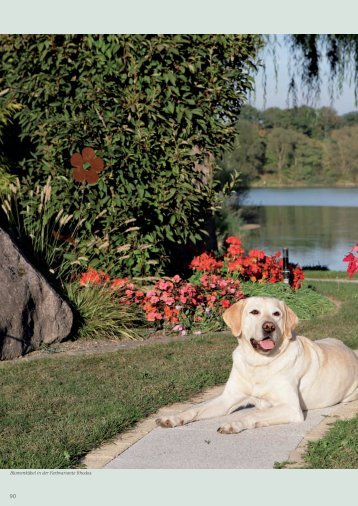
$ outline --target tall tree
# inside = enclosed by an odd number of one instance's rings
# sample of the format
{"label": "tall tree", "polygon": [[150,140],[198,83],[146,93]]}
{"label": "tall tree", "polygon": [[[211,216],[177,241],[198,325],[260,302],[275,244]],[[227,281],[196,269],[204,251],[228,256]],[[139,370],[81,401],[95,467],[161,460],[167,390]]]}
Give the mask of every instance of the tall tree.
{"label": "tall tree", "polygon": [[[329,79],[331,96],[339,95],[342,90],[342,84],[346,79],[354,83],[356,103],[358,99],[358,34],[291,34],[286,36],[287,41],[290,46],[292,56],[294,63],[291,78],[291,90],[294,92],[300,81],[308,95],[318,94],[321,88],[322,74],[321,62],[325,56],[329,64]],[[267,38],[268,42],[272,44],[272,38]]]}
{"label": "tall tree", "polygon": [[[247,94],[253,87],[253,74],[262,37],[255,35],[0,35],[0,111],[4,102],[14,101],[22,106],[15,115],[17,125],[13,139],[19,159],[16,169],[23,187],[30,192],[37,183],[44,183],[51,177],[53,201],[58,194],[56,213],[65,208],[68,213],[83,221],[78,233],[83,244],[84,257],[90,251],[95,257],[93,266],[111,262],[114,273],[151,274],[162,271],[180,270],[180,264],[185,263],[183,245],[198,246],[206,239],[206,224],[210,219],[217,202],[214,158],[234,141],[236,123]],[[77,160],[82,160],[80,151],[91,146],[104,161],[105,168],[98,181],[80,184],[72,178],[71,155],[77,153]],[[33,201],[31,208],[35,214],[39,204]],[[27,150],[21,144],[21,139],[28,139]]]}
{"label": "tall tree", "polygon": [[246,119],[240,119],[238,123],[237,132],[238,133],[233,148],[224,155],[223,164],[227,171],[239,170],[241,178],[240,181],[240,186],[248,184],[260,175],[264,161],[265,153],[265,145],[261,134],[261,130],[260,126],[253,122]]}
{"label": "tall tree", "polygon": [[331,152],[331,164],[334,164],[339,170],[342,182],[351,181],[357,184],[358,180],[358,124],[350,127],[346,126],[340,129],[332,130],[331,139],[332,140],[330,154]]}
{"label": "tall tree", "polygon": [[277,174],[277,182],[279,185],[283,183],[284,177],[287,173],[289,168],[293,162],[296,143],[297,143],[297,134],[295,131],[278,127],[280,128],[275,128],[267,135],[266,155],[268,163],[266,168],[271,172]]}

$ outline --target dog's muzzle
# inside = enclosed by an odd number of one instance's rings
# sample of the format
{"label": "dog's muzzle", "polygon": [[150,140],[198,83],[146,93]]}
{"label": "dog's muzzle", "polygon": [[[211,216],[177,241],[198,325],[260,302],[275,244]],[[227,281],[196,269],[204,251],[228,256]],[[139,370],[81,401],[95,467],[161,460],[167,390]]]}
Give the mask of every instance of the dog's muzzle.
{"label": "dog's muzzle", "polygon": [[265,321],[262,326],[263,334],[263,338],[258,340],[252,338],[250,341],[254,349],[259,351],[268,352],[272,350],[275,346],[275,342],[272,338],[271,334],[276,330],[276,326],[273,322]]}

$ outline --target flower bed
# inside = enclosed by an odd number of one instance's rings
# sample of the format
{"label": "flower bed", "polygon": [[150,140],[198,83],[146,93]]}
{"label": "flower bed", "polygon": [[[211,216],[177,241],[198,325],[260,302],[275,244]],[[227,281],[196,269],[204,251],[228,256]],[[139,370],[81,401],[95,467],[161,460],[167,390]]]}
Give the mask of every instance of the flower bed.
{"label": "flower bed", "polygon": [[169,279],[160,279],[149,290],[138,289],[128,278],[109,280],[107,276],[90,268],[87,272],[81,276],[80,283],[83,287],[89,283],[106,284],[112,289],[120,302],[126,304],[137,304],[143,309],[146,320],[159,328],[165,328],[184,335],[189,331],[200,334],[202,330],[209,331],[219,330],[224,327],[220,317],[224,310],[245,295],[240,288],[240,281],[213,274],[204,274],[191,282],[182,279],[178,276]]}
{"label": "flower bed", "polygon": [[[242,283],[247,281],[261,283],[278,283],[283,281],[283,262],[279,252],[271,256],[260,250],[251,250],[246,256],[242,247],[240,239],[231,236],[227,240],[227,252],[220,257],[205,253],[194,258],[190,265],[194,273],[188,281],[177,275],[172,278],[158,279],[154,285],[146,289],[137,286],[128,278],[116,278],[111,280],[106,273],[89,268],[80,278],[80,286],[91,284],[107,285],[113,292],[118,301],[124,304],[134,304],[142,308],[146,320],[158,328],[164,328],[185,335],[188,331],[199,334],[203,331],[213,331],[225,328],[221,315],[233,303],[245,297]],[[291,287],[296,290],[301,287],[301,281],[304,277],[301,267],[290,266]]]}
{"label": "flower bed", "polygon": [[[224,255],[218,258],[206,253],[196,257],[191,262],[190,266],[195,272],[218,273],[222,275],[230,275],[243,281],[278,283],[284,281],[283,268],[283,260],[279,251],[272,255],[267,255],[264,251],[256,249],[250,250],[248,254],[245,254],[240,238],[230,237],[226,241],[227,249]],[[301,281],[305,278],[301,267],[289,265],[290,277],[290,284],[294,290],[301,287]]]}

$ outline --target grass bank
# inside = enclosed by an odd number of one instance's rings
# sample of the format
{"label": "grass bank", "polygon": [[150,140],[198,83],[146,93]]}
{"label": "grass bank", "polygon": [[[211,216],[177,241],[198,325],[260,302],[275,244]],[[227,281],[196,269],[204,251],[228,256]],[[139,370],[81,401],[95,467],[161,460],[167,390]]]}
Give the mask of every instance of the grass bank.
{"label": "grass bank", "polygon": [[[357,310],[358,298],[358,284],[348,283],[336,283],[320,281],[321,282],[310,282],[319,292],[339,303],[340,307],[337,312],[305,322],[300,325],[300,332],[314,339],[330,336],[339,338],[353,349],[358,349],[358,314]],[[316,469],[358,469],[358,416],[350,420],[336,422],[323,438],[315,442],[310,442],[304,458],[307,468]],[[325,274],[330,274],[323,272],[314,277],[326,278]],[[340,278],[342,273],[332,272],[330,278],[337,274]]]}
{"label": "grass bank", "polygon": [[307,336],[312,339],[320,339],[326,337],[335,337],[342,340],[345,344],[353,349],[358,349],[358,313],[357,309],[358,301],[358,284],[348,282],[344,283],[327,281],[327,282],[322,281],[312,282],[307,281],[307,283],[320,293],[334,301],[338,306],[335,310],[307,321],[302,321],[298,329],[300,333]]}
{"label": "grass bank", "polygon": [[[308,269],[310,270],[305,270],[304,273],[306,278],[328,279],[340,280],[344,280],[348,281],[349,279],[347,272],[341,271],[332,271],[312,270]],[[355,279],[358,279],[356,276]]]}
{"label": "grass bank", "polygon": [[[83,455],[98,445],[130,427],[138,420],[156,411],[159,407],[178,401],[184,401],[204,389],[226,381],[231,365],[231,354],[237,342],[228,332],[193,337],[187,340],[120,351],[101,355],[64,357],[56,355],[45,359],[23,362],[0,364],[0,386],[2,393],[0,408],[0,468],[66,468],[75,467]],[[299,332],[315,339],[328,335],[341,337],[350,347],[358,348],[358,335],[356,331],[358,320],[357,304],[358,288],[356,284],[341,284],[318,282],[315,285],[318,292],[333,298],[341,305],[328,313],[300,323]],[[344,451],[341,467],[346,467],[344,457]],[[358,466],[357,457],[352,465]],[[343,441],[346,436],[340,432]]]}

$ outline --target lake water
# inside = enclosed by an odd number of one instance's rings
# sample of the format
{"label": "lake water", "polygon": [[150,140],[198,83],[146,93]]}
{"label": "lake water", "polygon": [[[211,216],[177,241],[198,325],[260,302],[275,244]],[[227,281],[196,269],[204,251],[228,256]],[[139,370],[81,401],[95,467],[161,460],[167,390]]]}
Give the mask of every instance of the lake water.
{"label": "lake water", "polygon": [[272,254],[283,247],[289,247],[290,261],[304,265],[325,265],[332,270],[346,271],[347,264],[341,260],[358,241],[358,188],[253,188],[248,192],[242,204],[246,206],[255,206],[255,216],[249,222],[259,224],[260,228],[246,232],[246,244],[251,248],[261,248]]}

